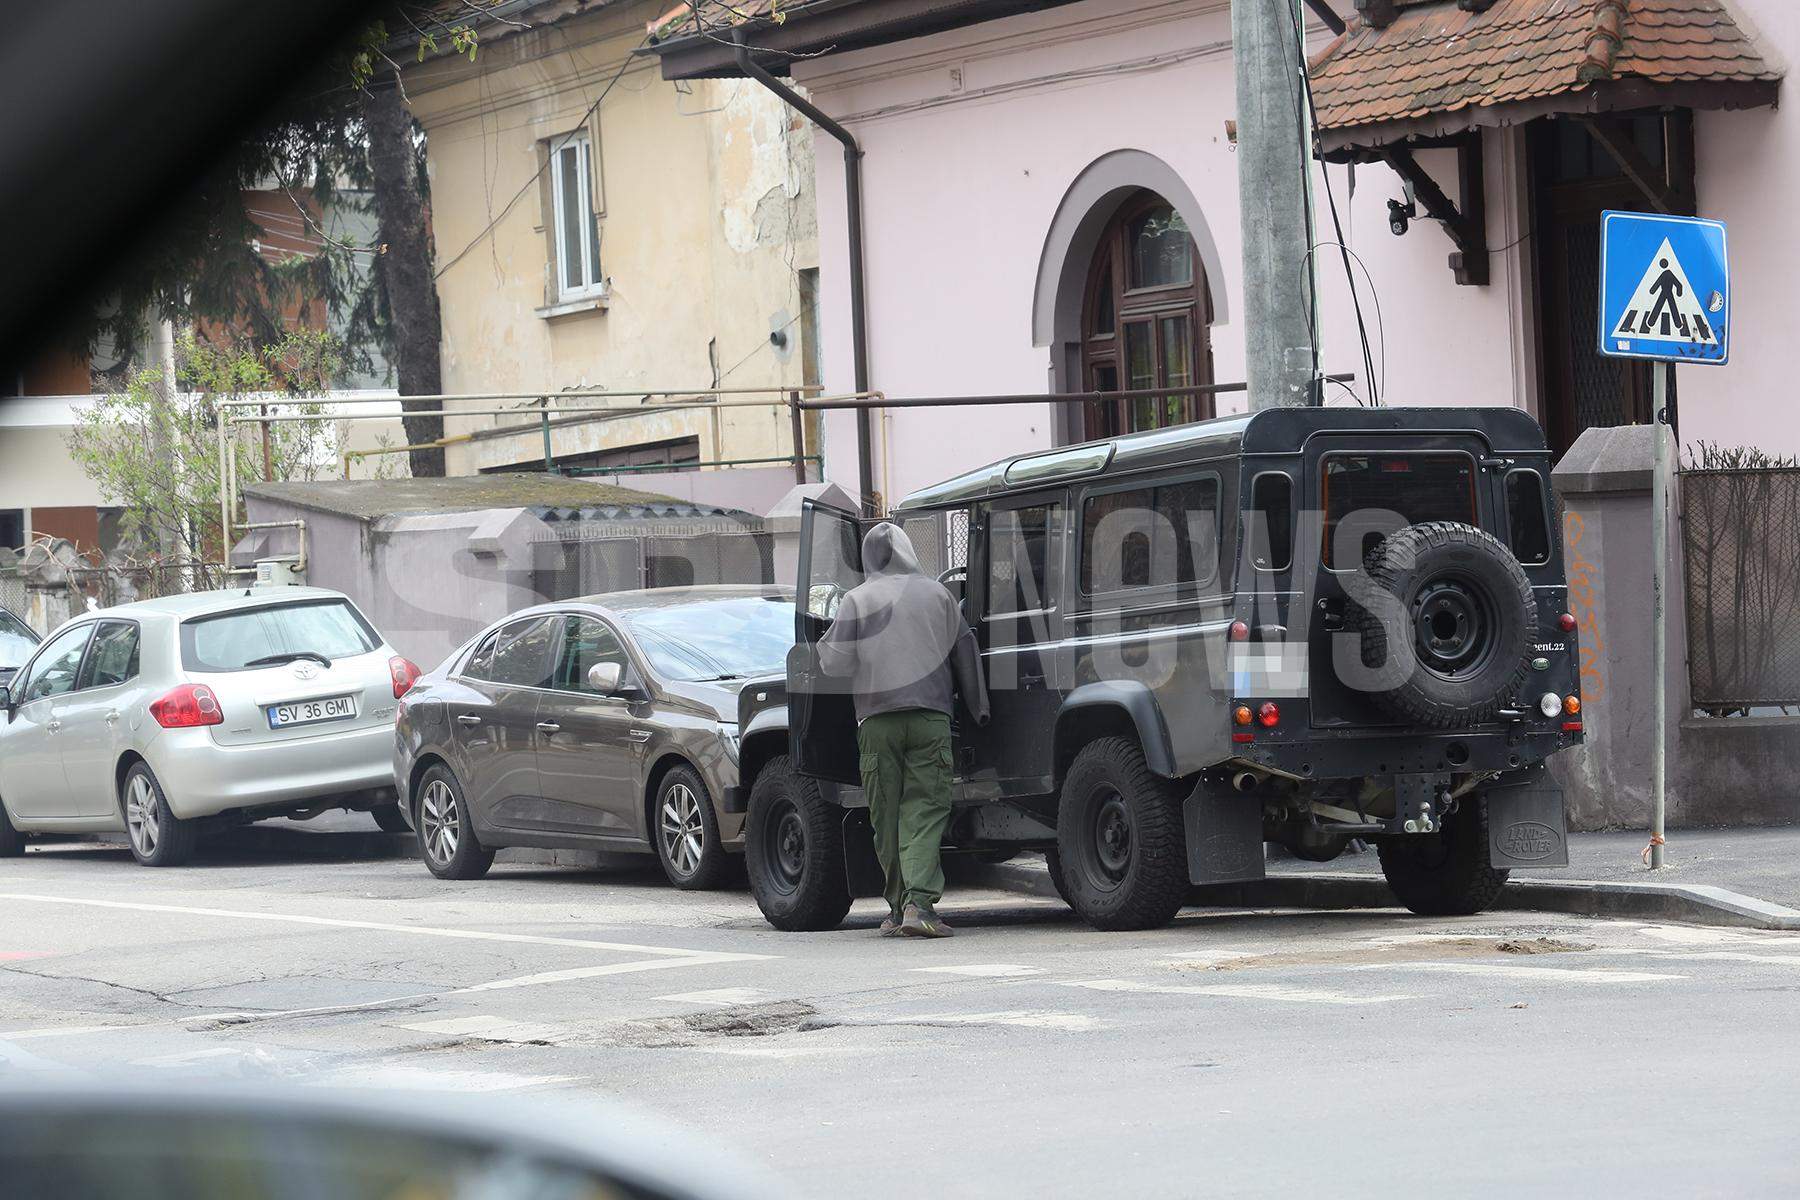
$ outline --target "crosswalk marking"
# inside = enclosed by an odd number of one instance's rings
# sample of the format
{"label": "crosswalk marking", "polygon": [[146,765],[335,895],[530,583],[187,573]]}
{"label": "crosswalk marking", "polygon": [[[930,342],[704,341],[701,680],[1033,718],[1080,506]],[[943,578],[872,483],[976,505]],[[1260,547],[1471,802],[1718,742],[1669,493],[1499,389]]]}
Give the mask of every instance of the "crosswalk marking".
{"label": "crosswalk marking", "polygon": [[981,978],[999,978],[1028,976],[1042,974],[1043,968],[1016,964],[995,963],[991,964],[975,964],[912,968],[915,973],[934,973],[958,975]]}
{"label": "crosswalk marking", "polygon": [[556,1044],[573,1040],[577,1034],[573,1030],[557,1025],[522,1022],[491,1015],[474,1015],[404,1024],[398,1028],[416,1032],[471,1038],[483,1041],[518,1044]]}
{"label": "crosswalk marking", "polygon": [[1263,984],[1165,985],[1118,979],[1097,979],[1081,981],[1063,981],[1060,985],[1101,991],[1269,1000],[1288,1002],[1354,1006],[1386,1003],[1416,999],[1412,994],[1360,995],[1327,989],[1294,987],[1285,985]]}
{"label": "crosswalk marking", "polygon": [[1528,980],[1602,984],[1641,983],[1687,979],[1685,975],[1630,971],[1608,968],[1560,968],[1465,962],[1396,962],[1352,965],[1342,968],[1351,971],[1408,971],[1424,973],[1457,974]]}
{"label": "crosswalk marking", "polygon": [[655,998],[666,1002],[724,1007],[755,1003],[772,994],[763,989],[742,987],[714,989],[666,995]]}

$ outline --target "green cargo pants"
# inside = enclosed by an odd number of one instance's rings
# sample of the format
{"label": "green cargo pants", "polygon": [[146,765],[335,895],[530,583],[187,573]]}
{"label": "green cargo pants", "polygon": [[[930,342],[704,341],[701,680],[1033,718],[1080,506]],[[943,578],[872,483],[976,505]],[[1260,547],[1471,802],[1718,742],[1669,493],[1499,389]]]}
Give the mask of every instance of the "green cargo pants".
{"label": "green cargo pants", "polygon": [[885,876],[884,894],[891,909],[898,912],[908,903],[931,907],[941,898],[945,884],[939,847],[951,812],[952,753],[948,715],[930,710],[914,709],[873,715],[861,722],[858,732],[861,774],[873,832],[875,849]]}

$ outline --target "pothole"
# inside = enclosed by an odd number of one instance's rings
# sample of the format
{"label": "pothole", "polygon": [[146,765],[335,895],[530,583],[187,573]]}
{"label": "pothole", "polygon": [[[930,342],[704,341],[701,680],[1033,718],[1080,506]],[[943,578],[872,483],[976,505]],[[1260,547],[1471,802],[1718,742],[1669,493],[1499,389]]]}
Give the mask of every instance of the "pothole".
{"label": "pothole", "polygon": [[1543,936],[1493,939],[1469,937],[1358,946],[1335,950],[1297,951],[1170,963],[1176,970],[1225,972],[1301,966],[1392,963],[1492,957],[1502,955],[1534,955],[1588,951],[1592,945]]}
{"label": "pothole", "polygon": [[658,1018],[629,1022],[610,1031],[609,1040],[618,1045],[646,1048],[690,1047],[711,1039],[761,1037],[833,1027],[835,1023],[820,1018],[814,1005],[799,1001],[778,1001],[688,1014],[676,1017]]}

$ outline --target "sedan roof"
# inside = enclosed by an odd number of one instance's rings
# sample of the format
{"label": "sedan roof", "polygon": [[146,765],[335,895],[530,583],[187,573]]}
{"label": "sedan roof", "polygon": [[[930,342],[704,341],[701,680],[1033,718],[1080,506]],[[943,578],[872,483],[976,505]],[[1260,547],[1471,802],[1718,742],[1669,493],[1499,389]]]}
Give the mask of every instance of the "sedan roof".
{"label": "sedan roof", "polygon": [[794,594],[793,589],[774,585],[740,584],[716,584],[623,591],[598,594],[563,602],[584,604],[620,613],[657,609],[704,602],[748,598],[762,598],[781,601],[792,601]]}

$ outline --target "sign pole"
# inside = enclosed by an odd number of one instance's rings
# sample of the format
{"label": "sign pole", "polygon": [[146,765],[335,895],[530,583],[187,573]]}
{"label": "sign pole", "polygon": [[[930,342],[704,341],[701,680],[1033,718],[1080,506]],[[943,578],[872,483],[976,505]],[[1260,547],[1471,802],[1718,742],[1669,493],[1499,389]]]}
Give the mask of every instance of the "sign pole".
{"label": "sign pole", "polygon": [[1669,398],[1676,364],[1670,362],[1653,365],[1653,423],[1655,446],[1652,485],[1652,606],[1653,640],[1652,666],[1653,710],[1651,764],[1652,816],[1649,865],[1653,871],[1664,867],[1666,788],[1667,695],[1666,676],[1666,643],[1668,500],[1667,464],[1665,427],[1669,424]]}

